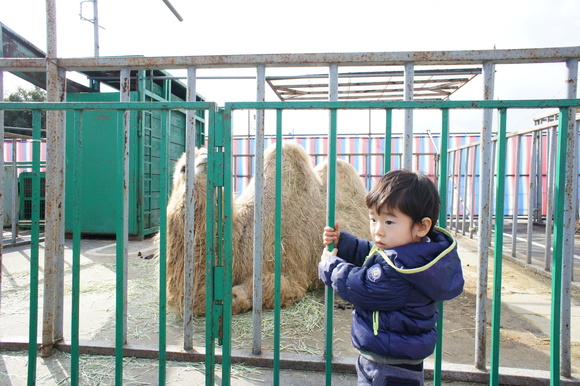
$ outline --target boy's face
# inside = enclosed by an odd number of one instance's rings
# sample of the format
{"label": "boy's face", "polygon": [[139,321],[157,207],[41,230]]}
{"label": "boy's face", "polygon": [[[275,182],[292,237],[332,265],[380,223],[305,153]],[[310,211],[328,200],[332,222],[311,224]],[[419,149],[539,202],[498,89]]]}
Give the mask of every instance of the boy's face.
{"label": "boy's face", "polygon": [[421,241],[422,236],[419,228],[420,224],[414,224],[411,218],[396,209],[383,209],[379,215],[375,209],[369,209],[370,230],[373,240],[378,247],[382,249],[389,249],[408,244]]}

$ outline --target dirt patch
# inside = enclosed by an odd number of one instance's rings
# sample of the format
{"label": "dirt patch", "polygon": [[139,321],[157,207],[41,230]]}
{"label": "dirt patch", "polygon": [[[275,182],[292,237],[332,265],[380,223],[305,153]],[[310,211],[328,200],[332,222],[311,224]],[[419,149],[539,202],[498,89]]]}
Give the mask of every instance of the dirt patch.
{"label": "dirt patch", "polygon": [[[513,305],[509,299],[519,295],[534,299],[530,303],[545,301],[551,294],[551,280],[543,275],[535,273],[504,257],[502,267],[502,301],[500,327],[500,366],[527,369],[550,370],[550,355],[549,316],[538,312],[534,313],[535,304],[528,305],[532,311],[524,311]],[[456,363],[475,364],[475,335],[477,266],[472,258],[463,264],[466,282],[464,293],[454,300],[445,303],[444,322],[445,332],[443,346],[445,361]],[[488,285],[487,316],[488,321],[486,330],[487,342],[487,356],[489,365],[491,332],[493,277],[493,259],[490,258]],[[576,342],[571,345],[572,372],[577,374],[580,370],[580,345]],[[572,308],[580,306],[580,294],[577,288],[572,289]],[[476,254],[476,248],[464,245],[464,250]]]}

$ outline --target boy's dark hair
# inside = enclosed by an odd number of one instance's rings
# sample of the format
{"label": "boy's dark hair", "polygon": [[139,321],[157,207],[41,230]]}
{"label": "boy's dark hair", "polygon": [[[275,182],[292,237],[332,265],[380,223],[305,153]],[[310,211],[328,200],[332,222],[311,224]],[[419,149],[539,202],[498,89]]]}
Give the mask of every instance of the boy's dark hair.
{"label": "boy's dark hair", "polygon": [[402,169],[390,171],[381,177],[377,183],[368,194],[366,200],[366,204],[369,209],[373,209],[378,213],[391,209],[396,209],[408,216],[412,219],[413,223],[421,223],[422,219],[428,216],[432,221],[430,232],[438,219],[440,205],[440,201],[438,191],[435,185],[430,178],[425,175],[407,170]]}

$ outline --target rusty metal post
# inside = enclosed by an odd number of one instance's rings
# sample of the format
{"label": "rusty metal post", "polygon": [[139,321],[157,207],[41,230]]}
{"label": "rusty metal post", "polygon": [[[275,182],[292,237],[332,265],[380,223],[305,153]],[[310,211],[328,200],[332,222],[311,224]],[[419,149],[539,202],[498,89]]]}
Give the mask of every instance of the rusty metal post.
{"label": "rusty metal post", "polygon": [[[65,173],[66,163],[65,159],[66,149],[66,136],[65,111],[57,111],[57,126],[62,134],[62,141],[60,142],[61,166],[63,172],[62,177],[62,187],[63,201],[61,209],[62,215],[62,219],[59,230],[59,243],[58,245],[60,257],[57,262],[57,284],[56,291],[55,328],[55,341],[60,341],[64,339],[64,260],[65,228],[64,219],[65,210],[64,193]],[[58,102],[65,102],[66,98],[66,70],[59,68],[57,69]]]}
{"label": "rusty metal post", "polygon": [[467,147],[465,150],[465,174],[464,181],[463,198],[462,209],[463,207],[462,224],[462,230],[461,234],[464,235],[466,234],[467,222],[467,214],[471,215],[471,214],[467,206],[467,202],[469,183],[468,185],[469,166],[470,152],[471,148]]}
{"label": "rusty metal post", "polygon": [[473,150],[474,152],[474,158],[473,162],[471,166],[471,201],[470,206],[471,214],[469,232],[469,238],[472,239],[476,230],[475,222],[476,204],[476,187],[475,183],[476,169],[478,162],[477,156],[478,158],[477,146],[475,146]]}
{"label": "rusty metal post", "polygon": [[[548,128],[548,149],[547,172],[547,190],[546,194],[547,200],[546,206],[545,235],[545,249],[544,254],[545,258],[544,271],[551,271],[552,257],[552,248],[553,220],[554,205],[553,198],[554,190],[553,186],[555,182],[555,170],[557,146],[557,141],[556,137],[557,131],[557,127]],[[515,251],[511,254],[515,257]]]}
{"label": "rusty metal post", "polygon": [[[478,279],[476,305],[475,367],[482,370],[486,368],[486,335],[487,315],[486,311],[487,303],[487,289],[489,254],[489,248],[491,240],[491,223],[490,219],[491,215],[490,204],[491,167],[490,163],[491,157],[491,142],[492,120],[493,110],[489,109],[484,109],[483,114],[483,124],[481,134],[480,164],[479,207],[478,246],[478,255],[479,259],[478,270]],[[494,76],[494,64],[490,62],[483,62],[484,80],[484,100],[493,100]]]}
{"label": "rusty metal post", "polygon": [[[63,281],[64,243],[64,191],[65,157],[64,153],[65,145],[64,116],[62,112],[56,111],[48,111],[46,115],[47,141],[46,183],[45,232],[44,294],[44,301],[41,356],[51,355],[53,343],[62,339],[62,300],[56,299],[62,292]],[[47,82],[47,102],[64,102],[64,92],[62,74],[58,69],[56,47],[56,13],[55,0],[46,0],[47,28],[47,58],[46,62]]]}
{"label": "rusty metal post", "polygon": [[[413,109],[405,109],[404,141],[403,148],[403,168],[410,170],[412,170],[413,135]],[[414,96],[414,62],[405,62],[404,67],[404,73],[405,77],[404,84],[404,101],[412,101]]]}
{"label": "rusty metal post", "polygon": [[512,230],[511,256],[515,257],[517,249],[517,233],[518,223],[519,201],[519,180],[521,172],[522,163],[520,157],[521,159],[521,147],[522,139],[521,135],[517,135],[517,137],[514,137],[514,141],[516,141],[516,154],[515,158],[516,162],[514,174],[514,194],[513,201]]}
{"label": "rusty metal post", "polygon": [[527,228],[527,240],[526,261],[527,265],[532,263],[532,253],[533,255],[532,247],[533,219],[536,206],[534,193],[537,188],[537,164],[538,154],[537,150],[539,145],[539,137],[538,132],[535,132],[531,135],[533,136],[531,152],[531,163],[529,175],[528,194],[528,205]]}
{"label": "rusty metal post", "polygon": [[[254,235],[253,276],[253,344],[252,353],[256,355],[261,354],[262,301],[262,269],[263,247],[263,233],[264,215],[263,206],[264,184],[263,176],[264,164],[264,110],[257,110],[256,115],[255,164],[254,168],[255,188],[254,215]],[[261,64],[257,66],[257,102],[265,101],[265,65]]]}
{"label": "rusty metal post", "polygon": [[[123,355],[124,347],[127,342],[127,292],[128,260],[128,219],[129,211],[128,202],[129,180],[130,121],[130,110],[123,110],[121,117],[122,126],[118,128],[117,137],[117,168],[118,178],[116,182],[119,189],[117,198],[118,198],[116,225],[115,298],[115,384],[122,384],[123,379]],[[130,70],[124,66],[120,71],[120,102],[130,102]]]}
{"label": "rusty metal post", "polygon": [[461,151],[456,149],[453,153],[452,167],[451,174],[451,188],[450,207],[450,211],[449,230],[454,229],[455,234],[457,234],[457,222],[456,218],[458,215],[458,209],[459,205],[455,203],[456,191],[456,173],[458,153]]}
{"label": "rusty metal post", "polygon": [[[568,142],[566,158],[566,178],[564,212],[564,238],[562,258],[562,288],[561,311],[561,368],[560,374],[565,377],[571,377],[571,357],[570,350],[571,338],[570,334],[571,322],[571,283],[573,279],[575,224],[577,212],[578,182],[578,164],[576,157],[578,150],[578,130],[576,120],[576,109],[569,109],[568,126]],[[566,62],[568,71],[567,84],[567,98],[576,98],[578,81],[578,59],[571,59]]]}
{"label": "rusty metal post", "polygon": [[[184,350],[189,350],[193,349],[193,299],[195,299],[194,289],[195,271],[194,259],[195,247],[195,199],[194,195],[195,175],[195,166],[196,116],[195,110],[186,110],[186,187],[185,216],[185,238],[184,243],[185,247],[184,264],[184,315],[183,319],[184,339]],[[196,102],[196,67],[190,67],[187,71],[187,100],[191,102]]]}
{"label": "rusty metal post", "polygon": [[[460,216],[460,212],[464,216],[465,209],[462,200],[462,193],[461,195],[463,185],[462,184],[462,175],[463,157],[464,149],[458,150],[458,158],[457,181],[457,187],[456,185],[457,193],[457,211],[455,219],[455,234],[459,234]],[[463,228],[460,233],[463,234]]]}
{"label": "rusty metal post", "polygon": [[[18,220],[19,216],[18,209],[18,204],[17,195],[13,193],[11,203],[12,210],[11,229],[11,244],[14,245],[16,244],[16,238],[18,234]],[[12,147],[11,156],[13,168],[12,169],[12,183],[14,187],[18,186],[18,171],[16,162],[17,158],[17,152],[16,139],[12,139]]]}
{"label": "rusty metal post", "polygon": [[[4,224],[5,197],[4,193],[5,189],[5,175],[4,152],[4,111],[0,109],[0,134],[2,142],[0,149],[0,223],[3,228]],[[12,244],[15,245],[15,212],[15,203],[12,207],[11,219],[12,227]],[[4,71],[0,70],[0,102],[4,100],[4,88],[3,84],[4,76]],[[3,236],[2,239],[2,245],[0,245],[0,293],[1,295],[2,281],[2,265],[3,243]],[[0,24],[0,58],[4,56],[3,47],[3,28]],[[16,200],[16,194],[12,194],[12,200],[14,204]],[[16,165],[14,161],[13,170],[16,170]],[[0,315],[1,313],[1,300],[0,302]],[[18,186],[14,182],[13,187]],[[15,146],[13,141],[13,152]]]}
{"label": "rusty metal post", "polygon": [[[123,343],[127,344],[127,328],[128,312],[127,308],[128,290],[128,260],[129,210],[129,195],[130,173],[130,116],[131,112],[128,110],[123,111],[123,134],[124,138],[123,161],[123,178],[124,182],[123,187],[123,230],[122,234],[123,250],[123,278],[122,282],[123,288],[123,318],[124,322],[123,329]],[[130,70],[127,68],[122,68],[120,74],[120,102],[130,102]]]}
{"label": "rusty metal post", "polygon": [[535,201],[534,222],[540,224],[542,220],[542,210],[543,198],[544,194],[542,181],[543,177],[544,164],[546,161],[543,156],[543,152],[545,139],[543,135],[542,131],[538,131],[537,135],[538,135],[537,159],[536,166],[536,180]]}

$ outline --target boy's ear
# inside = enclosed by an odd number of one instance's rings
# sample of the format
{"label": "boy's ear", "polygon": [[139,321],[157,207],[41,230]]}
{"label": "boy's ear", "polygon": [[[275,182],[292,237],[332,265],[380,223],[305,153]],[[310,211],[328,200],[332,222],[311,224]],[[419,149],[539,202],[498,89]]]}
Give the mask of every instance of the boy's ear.
{"label": "boy's ear", "polygon": [[432,220],[428,217],[424,217],[421,221],[421,222],[416,224],[417,235],[420,237],[425,237],[428,233],[431,228],[432,222]]}

